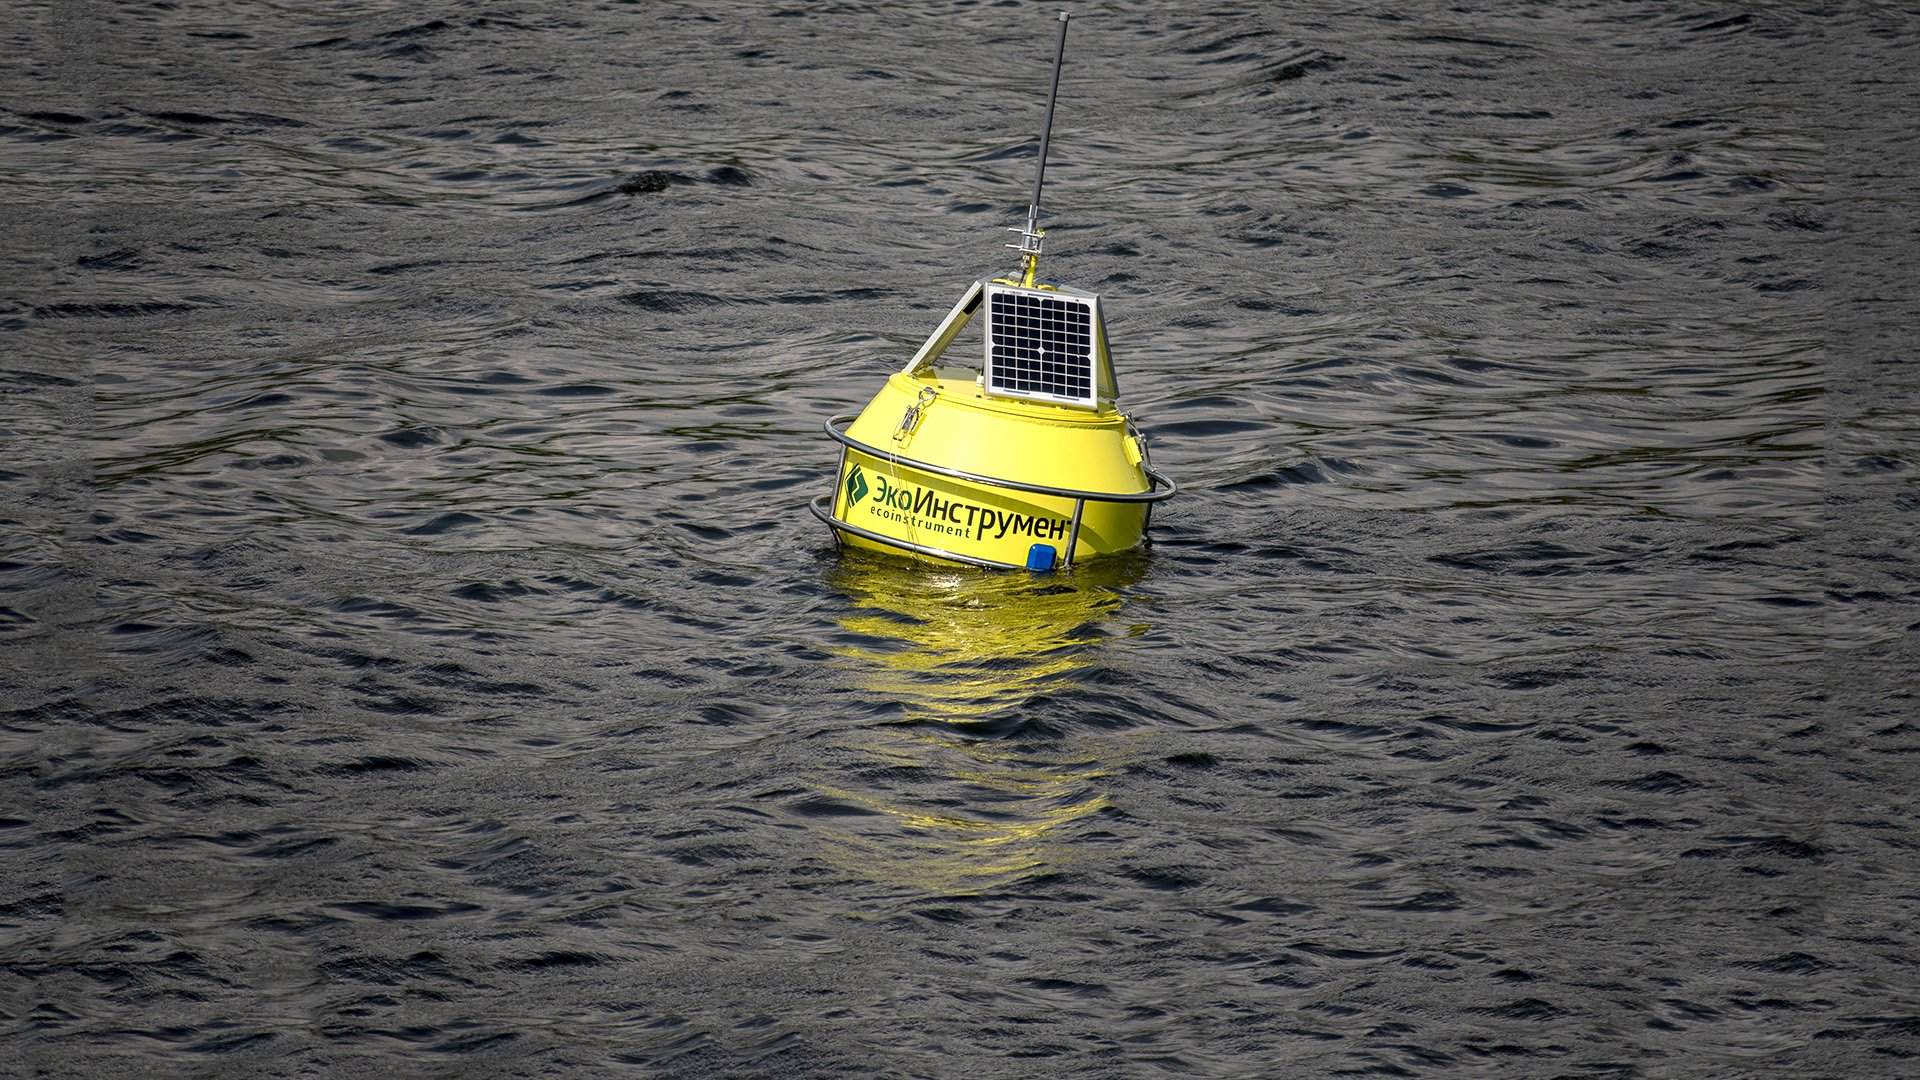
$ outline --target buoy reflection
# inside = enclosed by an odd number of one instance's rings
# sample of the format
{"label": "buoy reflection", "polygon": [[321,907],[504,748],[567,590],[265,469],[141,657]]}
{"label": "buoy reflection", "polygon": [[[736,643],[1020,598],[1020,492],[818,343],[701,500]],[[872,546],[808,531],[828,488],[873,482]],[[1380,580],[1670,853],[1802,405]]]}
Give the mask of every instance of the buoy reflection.
{"label": "buoy reflection", "polygon": [[834,650],[851,668],[855,686],[872,700],[897,703],[897,718],[844,731],[839,748],[847,781],[815,784],[824,795],[868,811],[870,816],[843,818],[836,853],[849,871],[885,883],[941,894],[978,892],[1070,864],[1067,826],[1108,806],[1102,780],[1113,765],[1089,739],[1072,737],[1071,717],[1039,705],[1066,697],[1116,633],[1124,588],[1143,573],[1144,555],[1089,562],[1070,574],[1042,577],[951,569],[847,551],[827,579],[857,606],[839,621],[855,640]]}

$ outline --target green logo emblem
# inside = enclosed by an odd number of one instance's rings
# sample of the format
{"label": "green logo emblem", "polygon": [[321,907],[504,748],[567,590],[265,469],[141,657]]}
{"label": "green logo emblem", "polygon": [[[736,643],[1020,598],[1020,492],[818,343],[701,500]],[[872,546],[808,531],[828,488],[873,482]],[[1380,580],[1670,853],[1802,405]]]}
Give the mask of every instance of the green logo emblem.
{"label": "green logo emblem", "polygon": [[850,472],[845,486],[850,498],[849,506],[856,504],[868,494],[869,488],[860,466],[856,463]]}

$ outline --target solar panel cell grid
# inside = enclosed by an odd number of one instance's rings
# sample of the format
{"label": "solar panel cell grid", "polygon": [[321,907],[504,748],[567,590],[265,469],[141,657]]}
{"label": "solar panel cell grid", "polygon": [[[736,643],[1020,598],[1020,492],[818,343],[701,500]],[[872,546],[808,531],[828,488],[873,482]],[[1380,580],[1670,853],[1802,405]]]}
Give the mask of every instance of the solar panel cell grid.
{"label": "solar panel cell grid", "polygon": [[1019,394],[1041,394],[1081,401],[1092,399],[1093,345],[1090,307],[1084,302],[1008,292],[993,292],[990,297],[990,389]]}

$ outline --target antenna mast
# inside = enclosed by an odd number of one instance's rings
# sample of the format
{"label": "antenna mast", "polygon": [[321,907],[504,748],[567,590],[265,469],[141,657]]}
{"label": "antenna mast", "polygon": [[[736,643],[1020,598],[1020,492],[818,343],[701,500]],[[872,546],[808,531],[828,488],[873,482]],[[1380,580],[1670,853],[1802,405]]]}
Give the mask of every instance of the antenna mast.
{"label": "antenna mast", "polygon": [[1023,259],[1022,285],[1031,289],[1035,284],[1043,231],[1038,228],[1038,222],[1051,128],[1063,62],[1065,41],[1070,15],[1063,10],[1059,15],[1059,27],[1051,84],[1038,151],[1038,162],[1025,230],[1011,229],[1022,233],[1021,244],[1007,246],[1020,252]]}

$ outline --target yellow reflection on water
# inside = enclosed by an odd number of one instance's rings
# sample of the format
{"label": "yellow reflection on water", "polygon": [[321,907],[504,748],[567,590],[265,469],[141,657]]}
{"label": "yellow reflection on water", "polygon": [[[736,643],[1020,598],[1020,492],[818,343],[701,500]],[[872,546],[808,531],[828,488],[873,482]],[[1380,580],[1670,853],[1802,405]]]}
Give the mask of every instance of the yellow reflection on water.
{"label": "yellow reflection on water", "polygon": [[1073,731],[1035,730],[1034,702],[1059,697],[1076,687],[1114,632],[1124,587],[1140,577],[1145,561],[1137,556],[1090,563],[1069,574],[1038,576],[944,568],[848,551],[827,578],[856,605],[839,623],[860,641],[835,648],[859,693],[899,706],[897,719],[844,731],[838,749],[851,752],[850,782],[815,782],[821,794],[869,811],[872,816],[842,818],[833,832],[833,858],[852,874],[915,890],[940,894],[975,892],[1062,867],[1071,860],[1066,827],[1109,805],[1102,781],[1112,765]]}

